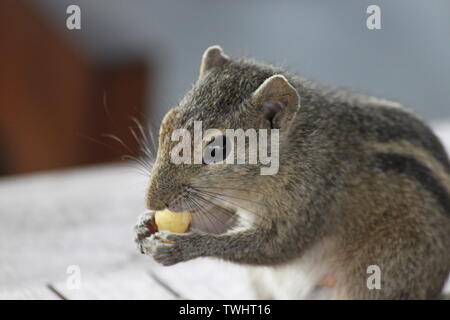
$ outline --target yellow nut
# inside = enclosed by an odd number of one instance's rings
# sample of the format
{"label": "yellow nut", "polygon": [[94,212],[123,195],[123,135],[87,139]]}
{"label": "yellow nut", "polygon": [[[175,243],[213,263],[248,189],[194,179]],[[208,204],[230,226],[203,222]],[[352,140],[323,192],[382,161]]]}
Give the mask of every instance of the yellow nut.
{"label": "yellow nut", "polygon": [[155,222],[159,231],[165,230],[176,233],[185,233],[189,228],[192,218],[191,213],[187,212],[174,213],[166,209],[162,211],[157,211],[155,214]]}

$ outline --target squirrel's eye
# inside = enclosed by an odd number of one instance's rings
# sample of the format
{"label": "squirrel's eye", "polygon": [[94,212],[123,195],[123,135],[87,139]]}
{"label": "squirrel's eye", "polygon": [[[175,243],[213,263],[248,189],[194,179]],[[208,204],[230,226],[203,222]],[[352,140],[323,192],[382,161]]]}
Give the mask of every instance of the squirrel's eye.
{"label": "squirrel's eye", "polygon": [[227,138],[224,136],[217,136],[207,145],[205,147],[203,153],[203,164],[212,164],[221,162],[225,160],[229,154],[227,151]]}

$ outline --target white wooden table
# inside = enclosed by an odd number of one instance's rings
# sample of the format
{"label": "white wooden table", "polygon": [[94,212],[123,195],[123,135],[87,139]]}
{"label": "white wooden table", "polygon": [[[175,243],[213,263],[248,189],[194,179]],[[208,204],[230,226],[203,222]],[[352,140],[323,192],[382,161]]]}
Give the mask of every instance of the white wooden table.
{"label": "white wooden table", "polygon": [[[196,299],[249,299],[253,297],[247,282],[244,269],[238,266],[211,259],[199,259],[170,267],[159,266],[150,258],[139,254],[134,245],[132,228],[139,214],[144,211],[144,195],[147,179],[129,164],[99,166],[38,174],[18,176],[0,179],[0,299],[175,299],[179,298]],[[71,276],[67,271],[70,266],[76,266],[81,272],[81,287],[77,289],[66,285]],[[435,125],[437,132],[444,140],[450,151],[450,125]]]}
{"label": "white wooden table", "polygon": [[[211,299],[252,298],[251,294],[246,284],[244,271],[241,267],[209,259],[201,259],[169,267],[158,266],[151,258],[141,255],[134,246],[132,228],[139,214],[144,211],[144,194],[147,178],[134,169],[132,164],[84,168],[0,179],[0,299],[35,299],[153,299],[194,298]],[[67,273],[69,266],[78,266],[81,272],[81,289],[68,287],[67,282],[71,275]]]}

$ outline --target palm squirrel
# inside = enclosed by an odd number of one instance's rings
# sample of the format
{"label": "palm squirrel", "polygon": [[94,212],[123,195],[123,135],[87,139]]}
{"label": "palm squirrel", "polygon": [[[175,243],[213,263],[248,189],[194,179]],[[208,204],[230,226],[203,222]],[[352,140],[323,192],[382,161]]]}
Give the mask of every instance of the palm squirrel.
{"label": "palm squirrel", "polygon": [[[141,216],[135,228],[137,247],[163,265],[170,265],[200,257],[214,257],[249,266],[252,282],[258,298],[395,299],[433,299],[440,295],[450,270],[450,164],[442,144],[429,128],[417,117],[398,103],[357,94],[344,90],[321,87],[279,68],[249,59],[230,59],[219,46],[212,46],[203,53],[199,78],[180,103],[167,113],[160,128],[158,152],[152,169],[146,204],[150,212]],[[260,175],[261,163],[228,165],[212,164],[175,164],[170,161],[171,151],[177,142],[172,139],[173,130],[181,127],[192,133],[195,121],[202,121],[202,130],[217,128],[223,132],[227,128],[279,130],[279,171],[272,175]],[[191,231],[182,234],[163,231],[151,235],[147,226],[155,211],[166,209],[176,212],[190,210],[194,217]],[[369,271],[374,265],[379,272],[380,282],[376,289],[368,285]],[[228,147],[226,139],[220,147],[223,151]]]}

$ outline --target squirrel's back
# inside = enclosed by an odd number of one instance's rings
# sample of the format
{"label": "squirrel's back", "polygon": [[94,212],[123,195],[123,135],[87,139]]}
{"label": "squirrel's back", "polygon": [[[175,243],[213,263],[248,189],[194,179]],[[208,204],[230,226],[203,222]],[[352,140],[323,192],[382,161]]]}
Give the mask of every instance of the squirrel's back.
{"label": "squirrel's back", "polygon": [[[348,289],[335,293],[334,297],[424,298],[437,297],[450,270],[450,163],[444,147],[430,128],[418,117],[399,103],[362,95],[345,90],[320,87],[285,71],[249,61],[241,61],[238,68],[251,69],[248,79],[254,79],[256,87],[273,74],[283,74],[300,94],[300,108],[291,132],[287,149],[280,150],[280,178],[275,184],[285,181],[284,176],[293,176],[285,186],[285,190],[299,190],[310,189],[314,196],[311,200],[316,209],[326,213],[310,213],[310,219],[317,219],[320,231],[310,236],[325,239],[334,245],[327,254],[333,255],[332,259],[321,259],[322,263],[309,270],[324,268],[327,260],[334,261],[331,268],[347,270],[336,275],[339,281],[349,283]],[[373,264],[379,266],[384,273],[383,285],[390,288],[382,293],[367,290],[365,279],[367,275],[366,268]],[[303,261],[308,256],[314,256],[316,251],[324,255],[323,249],[311,249],[294,269],[300,270],[313,260]],[[299,204],[305,201],[305,195],[300,192],[289,197],[290,192],[284,192],[284,198],[298,199]],[[414,261],[423,266],[414,272],[405,261]],[[396,254],[403,256],[404,261],[397,260]],[[365,256],[364,251],[371,252]]]}

